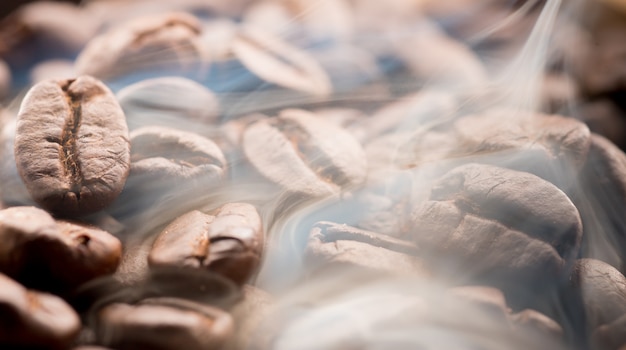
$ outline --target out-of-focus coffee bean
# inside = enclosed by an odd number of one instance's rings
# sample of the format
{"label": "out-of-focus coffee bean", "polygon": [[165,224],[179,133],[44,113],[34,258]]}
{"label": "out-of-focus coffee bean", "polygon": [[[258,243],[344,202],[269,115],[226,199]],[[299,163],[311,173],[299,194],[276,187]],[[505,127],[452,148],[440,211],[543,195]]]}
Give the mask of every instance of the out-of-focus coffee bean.
{"label": "out-of-focus coffee bean", "polygon": [[364,153],[359,143],[347,132],[303,110],[285,110],[277,117],[261,120],[249,126],[243,134],[243,149],[247,159],[260,174],[290,193],[303,195],[314,198],[330,196],[338,193],[343,189],[354,187],[364,182],[366,174],[366,163]]}
{"label": "out-of-focus coffee bean", "polygon": [[219,103],[216,96],[209,90],[203,86],[191,80],[181,77],[164,77],[144,80],[120,90],[116,95],[119,102],[126,115],[130,130],[144,126],[163,126],[183,129],[196,132],[210,125],[216,124],[220,111]]}
{"label": "out-of-focus coffee bean", "polygon": [[205,268],[228,278],[240,285],[246,283],[259,268],[264,244],[264,235],[260,216],[252,205],[241,203],[232,203],[220,207],[213,215],[205,214],[199,211],[192,211],[176,219],[163,230],[154,243],[148,259],[151,266],[172,265]]}
{"label": "out-of-focus coffee bean", "polygon": [[327,222],[318,222],[311,228],[305,254],[305,262],[311,270],[328,268],[332,269],[338,266],[359,267],[387,273],[429,276],[423,260],[417,257],[420,249],[411,243],[386,235],[363,230],[343,224]]}
{"label": "out-of-focus coffee bean", "polygon": [[135,305],[131,305],[118,303],[109,305],[100,310],[97,323],[96,336],[98,343],[120,350],[130,349],[163,350],[171,350],[183,348],[191,350],[197,350],[220,349],[231,336],[233,332],[233,321],[231,316],[224,311],[214,307],[176,298],[152,298],[143,300]]}
{"label": "out-of-focus coffee bean", "polygon": [[51,212],[65,216],[79,216],[99,211],[114,201],[123,188],[130,168],[130,154],[127,127],[124,114],[112,93],[105,85],[91,77],[83,76],[76,79],[44,82],[35,85],[23,100],[18,116],[15,140],[15,158],[20,175],[34,200]]}
{"label": "out-of-focus coffee bean", "polygon": [[265,81],[284,87],[315,96],[328,96],[332,91],[332,87],[328,76],[316,61],[305,52],[296,48],[274,36],[252,27],[242,27],[236,34],[231,44],[230,49],[232,53],[246,68]]}
{"label": "out-of-focus coffee bean", "polygon": [[61,299],[50,294],[27,290],[21,285],[4,275],[0,273],[0,347],[5,348],[35,348],[59,350],[66,349],[78,334],[80,327],[80,321],[78,315]]}
{"label": "out-of-focus coffee bean", "polygon": [[[243,19],[245,23],[261,28],[275,35],[287,35],[294,41],[306,40],[310,42],[339,41],[348,41],[352,36],[354,31],[353,24],[353,14],[349,7],[344,0],[322,0],[312,4],[305,0],[280,0],[278,1],[259,1],[251,5],[246,11]],[[302,42],[306,45],[310,43]]]}
{"label": "out-of-focus coffee bean", "polygon": [[473,286],[461,286],[452,288],[447,292],[456,297],[461,298],[478,305],[486,311],[491,313],[494,317],[501,318],[504,323],[509,322],[506,318],[510,310],[507,305],[504,294],[497,288],[482,286]]}
{"label": "out-of-focus coffee bean", "polygon": [[419,26],[405,35],[400,35],[395,42],[397,54],[406,64],[418,80],[418,84],[425,84],[453,91],[472,89],[483,86],[487,81],[487,75],[485,69],[480,61],[467,46],[449,37],[434,24],[424,20],[419,22]]}
{"label": "out-of-focus coffee bean", "polygon": [[[222,152],[213,141],[194,133],[160,126],[148,126],[134,130],[131,134],[131,174],[129,180],[129,186],[147,181],[158,182],[153,184],[157,187],[169,182],[180,184],[199,185],[218,182],[226,176],[226,161]],[[189,184],[195,180],[199,184]]]}
{"label": "out-of-focus coffee bean", "polygon": [[568,302],[567,306],[571,311],[577,322],[581,323],[577,331],[582,334],[582,339],[586,340],[587,335],[591,337],[590,341],[602,346],[597,349],[616,349],[623,344],[618,340],[623,337],[613,332],[620,329],[623,335],[624,326],[623,317],[626,313],[626,277],[613,267],[603,261],[592,259],[581,259],[576,261],[570,277]]}
{"label": "out-of-focus coffee bean", "polygon": [[121,242],[107,232],[95,228],[63,221],[56,221],[45,211],[32,207],[13,207],[0,211],[0,236],[3,243],[0,247],[0,271],[29,287],[63,293],[69,292],[88,280],[115,272],[121,257]]}
{"label": "out-of-focus coffee bean", "polygon": [[[555,288],[557,280],[567,273],[567,267],[578,253],[582,232],[582,225],[577,209],[566,195],[553,185],[532,174],[487,165],[469,164],[453,169],[432,186],[430,200],[415,206],[412,222],[414,229],[409,231],[408,238],[424,250],[422,256],[430,262],[429,266],[439,269],[442,273],[470,279],[477,278],[485,283],[502,289],[511,303],[532,303],[527,294],[536,292],[536,288]],[[521,281],[526,281],[524,287],[520,286]]]}
{"label": "out-of-focus coffee bean", "polygon": [[626,226],[623,214],[626,210],[626,154],[604,137],[594,134],[591,137],[591,147],[584,166],[580,175],[580,192],[574,197],[574,201],[580,212],[585,230],[583,237],[582,253],[584,257],[600,259],[625,272],[626,264],[625,232]]}
{"label": "out-of-focus coffee bean", "polygon": [[96,32],[100,24],[97,19],[87,16],[83,9],[68,2],[46,1],[39,1],[24,5],[1,22],[0,23],[0,55],[6,57],[14,66],[19,67],[30,64],[35,60],[51,58],[71,57],[81,49]]}
{"label": "out-of-focus coffee bean", "polygon": [[593,331],[592,338],[592,342],[598,349],[613,350],[620,350],[626,347],[626,315],[624,315],[613,322],[600,326]]}
{"label": "out-of-focus coffee bean", "polygon": [[514,314],[510,317],[512,324],[520,329],[556,339],[564,339],[564,332],[562,327],[557,322],[545,315],[535,310],[530,309],[526,309]]}
{"label": "out-of-focus coffee bean", "polygon": [[573,119],[554,115],[550,116],[540,115],[524,115],[517,119],[505,118],[503,111],[497,112],[464,117],[455,122],[453,129],[458,141],[457,156],[468,156],[471,161],[482,162],[506,167],[511,169],[530,172],[554,184],[566,192],[572,185],[578,172],[585,162],[591,141],[589,128],[584,124]]}
{"label": "out-of-focus coffee bean", "polygon": [[0,184],[0,195],[3,202],[10,206],[22,205],[31,206],[35,206],[36,204],[31,197],[18,172],[15,160],[14,146],[16,123],[16,118],[13,112],[2,110],[2,131],[0,135]]}
{"label": "out-of-focus coffee bean", "polygon": [[92,75],[101,79],[112,80],[116,78],[130,78],[122,76],[127,74],[131,75],[149,71],[152,74],[166,75],[170,73],[183,74],[192,74],[199,77],[203,74],[207,61],[208,55],[200,40],[201,26],[197,18],[189,14],[183,13],[168,13],[136,18],[91,40],[80,54],[76,60],[76,70],[78,74]]}

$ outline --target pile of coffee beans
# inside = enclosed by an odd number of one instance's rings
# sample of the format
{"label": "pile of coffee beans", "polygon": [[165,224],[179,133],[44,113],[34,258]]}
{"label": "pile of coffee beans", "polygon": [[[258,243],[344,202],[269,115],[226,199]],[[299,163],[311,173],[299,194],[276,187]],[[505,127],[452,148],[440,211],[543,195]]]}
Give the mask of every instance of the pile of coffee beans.
{"label": "pile of coffee beans", "polygon": [[626,10],[621,1],[373,0],[91,0],[80,3],[40,1],[24,5],[0,18],[0,348],[41,350],[220,349],[543,349],[626,350],[626,65]]}

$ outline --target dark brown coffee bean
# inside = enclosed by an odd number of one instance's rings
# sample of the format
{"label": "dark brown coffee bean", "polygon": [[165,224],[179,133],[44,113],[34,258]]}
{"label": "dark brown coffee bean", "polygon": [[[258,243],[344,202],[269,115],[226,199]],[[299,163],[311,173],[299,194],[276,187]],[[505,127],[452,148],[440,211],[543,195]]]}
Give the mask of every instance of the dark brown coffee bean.
{"label": "dark brown coffee bean", "polygon": [[81,216],[103,209],[115,199],[123,188],[130,166],[130,155],[127,126],[123,112],[109,89],[99,81],[86,75],[72,80],[43,82],[34,86],[23,100],[18,117],[15,140],[15,158],[20,175],[34,200],[51,212],[64,216]]}
{"label": "dark brown coffee bean", "polygon": [[78,334],[80,327],[80,321],[78,315],[61,299],[52,295],[28,290],[16,282],[0,273],[0,348],[41,348],[59,350],[66,349]]}
{"label": "dark brown coffee bean", "polygon": [[[553,185],[531,174],[487,165],[470,164],[453,169],[433,186],[429,201],[417,206],[413,213],[413,229],[409,233],[410,239],[423,249],[423,255],[444,273],[463,274],[464,278],[476,277],[502,289],[507,293],[507,299],[513,302],[519,298],[511,294],[534,292],[536,288],[554,288],[548,281],[555,281],[565,273],[568,265],[578,252],[582,231],[582,224],[577,210],[567,196]],[[512,287],[514,281],[517,286],[522,280],[527,283],[525,288]]]}
{"label": "dark brown coffee bean", "polygon": [[113,273],[118,266],[121,256],[121,245],[118,239],[106,232],[99,229],[63,221],[56,221],[43,210],[32,207],[13,207],[0,211],[0,239],[3,243],[0,247],[0,271],[19,281],[29,287],[62,293],[69,292],[84,282],[100,276]]}
{"label": "dark brown coffee bean", "polygon": [[192,350],[199,350],[220,349],[233,333],[233,322],[231,316],[226,312],[211,306],[175,298],[156,298],[144,300],[135,305],[117,303],[106,306],[98,313],[98,324],[96,330],[96,336],[98,343],[120,350],[132,349],[161,350],[187,349]]}
{"label": "dark brown coffee bean", "polygon": [[149,263],[153,266],[172,265],[205,268],[228,278],[240,285],[248,282],[250,278],[259,268],[264,245],[264,237],[261,219],[255,208],[249,204],[241,203],[231,203],[220,207],[213,215],[205,214],[199,211],[192,211],[178,218],[165,228],[155,241],[149,256]]}
{"label": "dark brown coffee bean", "polygon": [[417,257],[419,253],[418,247],[408,242],[385,235],[363,230],[343,224],[339,224],[327,222],[319,222],[311,229],[305,255],[308,267],[313,270],[328,267],[333,268],[337,266],[355,266],[383,272],[428,276],[428,272],[424,265],[424,261]]}
{"label": "dark brown coffee bean", "polygon": [[348,133],[306,111],[300,110],[285,110],[277,117],[258,121],[247,128],[242,139],[244,152],[248,160],[260,174],[290,193],[303,194],[310,197],[323,197],[337,194],[343,189],[358,186],[364,182],[366,174],[366,165],[365,156],[359,143]]}
{"label": "dark brown coffee bean", "polygon": [[90,75],[103,79],[112,79],[140,71],[151,71],[162,75],[166,72],[183,73],[189,73],[193,71],[196,75],[202,74],[208,57],[205,49],[200,40],[202,30],[198,19],[189,14],[176,12],[136,18],[113,29],[91,40],[76,59],[76,71],[80,74]]}
{"label": "dark brown coffee bean", "polygon": [[144,80],[120,90],[116,95],[119,102],[126,115],[130,130],[144,126],[165,126],[198,132],[204,128],[216,124],[220,112],[219,103],[216,96],[209,90],[203,86],[191,80],[181,77],[164,77]]}

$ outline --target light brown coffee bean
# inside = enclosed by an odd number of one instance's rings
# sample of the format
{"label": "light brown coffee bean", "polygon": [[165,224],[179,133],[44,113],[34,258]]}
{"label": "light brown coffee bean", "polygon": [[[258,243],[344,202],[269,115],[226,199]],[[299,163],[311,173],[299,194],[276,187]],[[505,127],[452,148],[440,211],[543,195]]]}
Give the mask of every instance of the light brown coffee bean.
{"label": "light brown coffee bean", "polygon": [[322,197],[338,194],[341,190],[358,186],[365,181],[366,173],[365,155],[359,143],[347,132],[303,110],[285,110],[277,117],[258,121],[247,128],[242,139],[244,152],[248,160],[260,174],[290,193],[303,194],[310,197]]}
{"label": "light brown coffee bean", "polygon": [[123,188],[130,166],[130,153],[127,127],[124,114],[110,90],[98,80],[88,76],[83,76],[75,79],[42,82],[32,88],[22,102],[17,121],[14,151],[18,170],[33,199],[49,211],[58,215],[75,217],[93,213],[104,208],[115,200]]}
{"label": "light brown coffee bean", "polygon": [[186,266],[198,268],[205,268],[228,278],[240,285],[249,281],[259,268],[264,246],[264,235],[260,216],[252,205],[241,203],[230,203],[219,208],[213,215],[205,214],[199,211],[193,211],[181,216],[168,225],[157,238],[153,245],[148,259],[151,266],[171,265],[176,266]]}
{"label": "light brown coffee bean", "polygon": [[27,290],[15,281],[0,273],[0,345],[4,348],[42,348],[58,350],[66,349],[78,334],[80,327],[80,319],[73,309],[61,299],[50,294]]}
{"label": "light brown coffee bean", "polygon": [[[453,169],[433,186],[429,200],[414,207],[412,223],[414,229],[409,231],[408,238],[423,249],[423,256],[430,262],[429,266],[439,269],[444,275],[451,274],[459,278],[478,279],[503,290],[507,295],[509,302],[527,307],[534,302],[528,295],[536,292],[536,288],[555,288],[554,282],[568,272],[567,268],[578,253],[582,232],[582,225],[577,209],[566,195],[552,184],[532,174],[487,165],[469,164]],[[518,285],[525,280],[523,287]]]}
{"label": "light brown coffee bean", "polygon": [[200,40],[202,30],[198,19],[188,13],[175,13],[157,14],[137,18],[116,27],[92,40],[88,44],[76,59],[76,71],[80,74],[85,74],[108,80],[143,71],[150,71],[163,75],[167,72],[184,73],[194,72],[196,76],[204,70],[207,62],[208,55]]}

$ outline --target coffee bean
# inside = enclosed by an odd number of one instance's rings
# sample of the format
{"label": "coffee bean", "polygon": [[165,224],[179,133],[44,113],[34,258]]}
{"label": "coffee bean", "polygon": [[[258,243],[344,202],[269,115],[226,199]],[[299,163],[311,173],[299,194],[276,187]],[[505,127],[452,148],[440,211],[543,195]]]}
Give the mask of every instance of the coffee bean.
{"label": "coffee bean", "polygon": [[266,81],[284,87],[316,96],[325,96],[330,94],[332,88],[328,76],[315,60],[306,53],[281,40],[279,37],[268,34],[260,30],[253,28],[242,27],[237,33],[231,44],[232,53],[239,59],[244,66],[256,75]]}
{"label": "coffee bean", "polygon": [[29,287],[63,293],[69,292],[84,282],[100,276],[113,273],[118,266],[121,256],[121,245],[118,239],[99,229],[64,221],[56,221],[45,211],[32,207],[13,207],[0,211],[0,236],[3,243],[0,247],[0,271]]}
{"label": "coffee bean", "polygon": [[88,15],[82,8],[68,2],[40,1],[24,5],[0,22],[0,55],[7,57],[13,66],[23,68],[41,59],[56,58],[69,58],[74,56],[88,41],[96,32],[100,24],[98,19]]}
{"label": "coffee bean", "polygon": [[80,327],[80,321],[78,315],[61,299],[52,295],[28,290],[13,280],[0,273],[0,347],[5,348],[41,348],[59,350],[66,349],[78,334]]}
{"label": "coffee bean", "polygon": [[582,167],[586,159],[590,143],[590,131],[586,125],[573,119],[558,116],[534,115],[524,115],[512,120],[508,118],[503,118],[505,111],[494,111],[486,114],[463,117],[454,123],[454,132],[459,143],[457,156],[468,156],[474,161],[502,166],[512,169],[530,172],[553,183],[565,191],[572,187],[577,173]]}
{"label": "coffee bean", "polygon": [[98,78],[110,80],[117,78],[129,79],[125,76],[148,71],[154,74],[164,75],[169,73],[201,75],[207,62],[207,53],[200,40],[202,30],[198,19],[189,14],[174,12],[175,13],[157,14],[137,18],[127,22],[91,40],[76,59],[76,71],[80,74],[91,75]]}
{"label": "coffee bean", "polygon": [[108,305],[99,312],[96,330],[96,336],[98,343],[120,350],[130,349],[165,350],[178,349],[182,348],[192,350],[220,349],[233,333],[233,322],[231,316],[224,311],[214,307],[176,298],[153,298],[144,300],[135,305],[123,304],[119,303]]}
{"label": "coffee bean", "polygon": [[216,124],[220,112],[217,97],[209,90],[203,86],[191,80],[181,77],[164,77],[144,80],[120,90],[116,95],[119,102],[127,117],[130,130],[144,126],[163,126],[183,129],[197,132],[203,128]]}
{"label": "coffee bean", "polygon": [[[487,165],[469,164],[453,169],[433,186],[429,200],[415,207],[412,222],[414,229],[409,231],[408,238],[424,249],[422,255],[444,274],[450,273],[459,278],[478,278],[504,290],[510,302],[531,302],[526,294],[535,292],[537,288],[555,288],[554,284],[567,273],[567,267],[578,253],[582,232],[582,224],[577,210],[567,196],[553,185],[531,174]],[[527,281],[524,288],[519,288],[520,281]]]}
{"label": "coffee bean", "polygon": [[433,23],[424,20],[417,22],[419,26],[406,35],[401,37],[394,42],[397,54],[404,61],[419,81],[451,91],[469,89],[483,86],[487,81],[487,75],[484,67],[474,52],[462,43],[448,36]]}
{"label": "coffee bean", "polygon": [[383,271],[387,273],[395,273],[428,276],[429,272],[426,268],[423,260],[418,257],[420,253],[418,247],[409,242],[378,233],[363,230],[343,224],[327,222],[318,222],[311,228],[305,254],[305,262],[310,270],[325,268],[333,269],[338,266],[359,267],[377,271]]}
{"label": "coffee bean", "polygon": [[626,277],[613,267],[604,262],[594,259],[578,259],[575,264],[570,279],[570,286],[577,294],[582,304],[582,310],[580,310],[585,316],[587,324],[587,329],[593,331],[598,327],[605,324],[610,324],[626,314]]}
{"label": "coffee bean", "polygon": [[580,191],[574,200],[581,214],[585,229],[582,248],[584,257],[601,259],[622,271],[626,271],[624,260],[626,256],[626,234],[625,236],[626,224],[623,213],[626,209],[626,154],[604,137],[595,134],[591,135],[591,146],[584,166],[580,173]]}
{"label": "coffee bean", "polygon": [[51,59],[39,63],[32,68],[29,73],[30,81],[33,85],[43,81],[54,80],[63,80],[70,79],[76,76],[74,69],[74,65],[73,61],[61,59]]}
{"label": "coffee bean", "polygon": [[167,183],[196,188],[208,185],[215,185],[226,176],[227,167],[224,155],[214,142],[206,138],[191,132],[183,131],[172,128],[153,126],[148,126],[134,130],[131,134],[131,169],[127,187],[131,191],[133,186],[148,187],[157,189]]}
{"label": "coffee bean", "polygon": [[220,207],[213,215],[205,214],[199,211],[192,211],[178,218],[165,228],[155,241],[149,256],[149,263],[153,266],[169,265],[205,268],[228,278],[240,285],[246,283],[259,268],[264,244],[264,237],[261,219],[253,206],[243,203],[231,203]]}
{"label": "coffee bean", "polygon": [[130,154],[127,128],[123,112],[109,89],[96,79],[86,76],[71,80],[42,82],[34,86],[23,100],[18,117],[15,140],[15,158],[20,175],[34,200],[48,210],[60,216],[81,216],[99,211],[111,203],[122,190],[130,167]]}
{"label": "coffee bean", "polygon": [[545,315],[535,310],[530,309],[526,309],[512,315],[511,316],[511,320],[515,327],[519,329],[528,331],[535,335],[557,339],[564,339],[564,332],[562,327],[557,322]]}
{"label": "coffee bean", "polygon": [[626,346],[626,315],[624,315],[613,322],[597,327],[592,335],[592,341],[596,348],[608,350],[623,350]]}
{"label": "coffee bean", "polygon": [[300,110],[285,110],[277,117],[258,121],[247,128],[242,139],[244,152],[248,160],[260,174],[290,193],[303,194],[313,198],[334,195],[345,189],[357,186],[365,181],[366,165],[365,156],[359,143],[348,133],[306,111]]}

